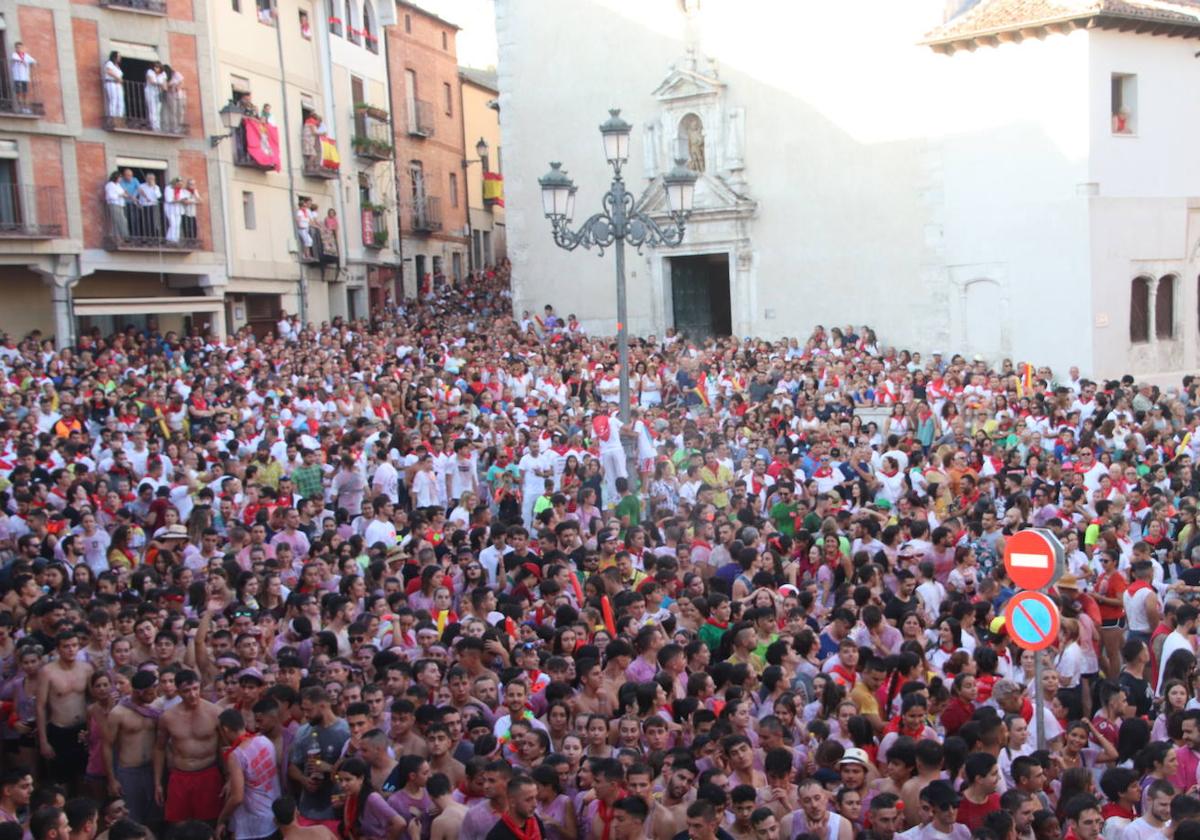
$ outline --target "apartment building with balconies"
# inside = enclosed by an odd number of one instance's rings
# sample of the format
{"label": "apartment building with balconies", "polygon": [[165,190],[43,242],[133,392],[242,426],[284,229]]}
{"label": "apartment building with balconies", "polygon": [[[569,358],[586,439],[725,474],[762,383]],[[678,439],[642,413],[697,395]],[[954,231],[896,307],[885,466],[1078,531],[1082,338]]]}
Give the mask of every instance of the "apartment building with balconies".
{"label": "apartment building with balconies", "polygon": [[397,299],[399,274],[398,195],[395,163],[392,114],[388,86],[386,42],[381,28],[396,20],[396,9],[390,0],[323,0],[328,82],[333,105],[327,118],[335,130],[343,156],[339,196],[345,241],[342,274],[347,292],[347,313],[359,317]]}
{"label": "apartment building with balconies", "polygon": [[175,332],[202,330],[224,331],[222,236],[213,227],[211,185],[215,169],[207,160],[203,113],[213,100],[205,57],[209,27],[205,3],[192,0],[39,0],[32,2],[0,2],[0,165],[0,277],[7,305],[0,309],[0,329],[21,336],[35,329],[63,343],[86,332],[109,333],[122,324]]}
{"label": "apartment building with balconies", "polygon": [[209,0],[214,26],[221,36],[211,42],[213,87],[222,130],[213,137],[215,163],[220,173],[221,220],[229,243],[227,300],[230,329],[250,325],[258,334],[272,331],[281,313],[297,314],[315,324],[349,312],[344,274],[346,231],[339,193],[347,145],[335,131],[334,108],[343,102],[330,94],[326,65],[326,14],[320,0]]}
{"label": "apartment building with balconies", "polygon": [[475,153],[473,158],[464,160],[464,172],[469,216],[471,269],[475,271],[488,270],[507,256],[502,146],[499,117],[499,94],[496,73],[492,71],[461,67],[459,71],[462,103],[464,141],[467,148]]}
{"label": "apartment building with balconies", "polygon": [[457,25],[403,0],[396,3],[396,23],[387,28],[395,153],[398,186],[403,285],[406,295],[417,295],[437,285],[462,281],[469,268],[469,234],[464,166],[463,113],[455,45]]}

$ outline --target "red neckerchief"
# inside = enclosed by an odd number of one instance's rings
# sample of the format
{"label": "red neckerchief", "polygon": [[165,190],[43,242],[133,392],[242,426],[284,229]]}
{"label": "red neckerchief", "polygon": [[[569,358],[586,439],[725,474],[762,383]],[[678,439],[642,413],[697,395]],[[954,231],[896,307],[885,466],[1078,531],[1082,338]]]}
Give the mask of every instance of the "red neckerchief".
{"label": "red neckerchief", "polygon": [[[610,840],[610,830],[615,811],[614,807],[610,806],[601,799],[597,798],[597,802],[598,808],[597,813],[602,821],[603,825],[601,840]],[[622,790],[619,794],[618,799],[623,797],[627,794]]]}
{"label": "red neckerchief", "polygon": [[814,471],[814,477],[826,478],[832,476],[832,468],[827,466],[825,467],[821,467]]}
{"label": "red neckerchief", "polygon": [[1101,808],[1102,817],[1106,820],[1112,817],[1116,817],[1124,819],[1133,820],[1137,818],[1137,814],[1133,809],[1123,807],[1116,803],[1108,803]]}
{"label": "red neckerchief", "polygon": [[[510,814],[506,811],[501,818],[503,823],[507,826],[518,840],[541,840],[542,834],[536,817],[532,816],[526,820],[524,826],[518,826]],[[608,825],[606,822],[605,827],[604,840],[608,839]]]}
{"label": "red neckerchief", "polygon": [[720,622],[712,618],[706,619],[706,623],[719,629],[724,630],[728,629],[730,623],[726,622]]}
{"label": "red neckerchief", "polygon": [[840,663],[831,668],[831,673],[834,673],[841,677],[849,687],[853,688],[856,683],[857,675],[853,671],[849,671]]}
{"label": "red neckerchief", "polygon": [[352,794],[347,796],[345,803],[343,817],[343,823],[348,834],[354,835],[354,826],[357,821],[359,806],[359,794]]}
{"label": "red neckerchief", "polygon": [[248,732],[244,732],[238,736],[228,748],[223,751],[223,757],[226,761],[232,753],[242,744],[254,737],[254,735]]}

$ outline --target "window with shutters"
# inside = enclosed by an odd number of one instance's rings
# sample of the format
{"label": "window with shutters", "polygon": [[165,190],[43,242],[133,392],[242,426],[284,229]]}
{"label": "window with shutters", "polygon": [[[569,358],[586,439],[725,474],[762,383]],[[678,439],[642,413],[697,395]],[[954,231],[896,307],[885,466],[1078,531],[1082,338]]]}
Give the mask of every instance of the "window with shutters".
{"label": "window with shutters", "polygon": [[1129,335],[1131,343],[1143,343],[1149,341],[1149,291],[1151,279],[1146,277],[1137,277],[1132,281],[1131,290]]}

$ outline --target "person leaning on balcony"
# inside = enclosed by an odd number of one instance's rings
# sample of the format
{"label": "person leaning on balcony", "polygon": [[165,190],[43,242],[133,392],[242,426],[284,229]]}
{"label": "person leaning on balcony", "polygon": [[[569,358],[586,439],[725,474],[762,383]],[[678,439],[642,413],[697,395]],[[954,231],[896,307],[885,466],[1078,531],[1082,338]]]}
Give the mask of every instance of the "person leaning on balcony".
{"label": "person leaning on balcony", "polygon": [[183,88],[184,77],[180,72],[169,65],[164,65],[162,76],[165,80],[163,106],[162,110],[164,127],[170,133],[180,133],[183,127],[185,114],[186,100],[185,92]]}
{"label": "person leaning on balcony", "polygon": [[184,202],[183,235],[185,239],[193,240],[198,239],[197,226],[197,209],[202,200],[197,187],[195,179],[188,179],[186,186],[186,195]]}
{"label": "person leaning on balcony", "polygon": [[137,205],[137,192],[142,183],[129,168],[124,168],[119,182],[126,195],[125,207],[126,225],[127,231],[140,231],[140,224]]}
{"label": "person leaning on balcony", "polygon": [[167,188],[164,198],[164,210],[167,224],[165,240],[172,243],[179,243],[184,210],[185,190],[182,179],[176,175]]}
{"label": "person leaning on balcony", "polygon": [[145,182],[138,187],[137,194],[137,205],[139,228],[135,228],[135,233],[141,236],[157,239],[161,236],[161,228],[159,220],[159,203],[162,197],[162,192],[156,181],[156,176],[152,173],[147,173]]}
{"label": "person leaning on balcony", "polygon": [[162,96],[166,83],[166,77],[161,62],[154,62],[151,67],[146,70],[145,76],[144,95],[147,121],[151,130],[156,132],[161,130],[162,122],[161,116],[162,106]]}
{"label": "person leaning on balcony", "polygon": [[17,106],[24,112],[28,112],[28,97],[32,74],[32,69],[38,62],[25,50],[23,43],[18,41],[14,46],[14,51],[11,56],[10,65],[11,74]]}
{"label": "person leaning on balcony", "polygon": [[311,222],[308,210],[308,199],[300,197],[298,207],[295,214],[297,230],[302,246],[302,256],[304,260],[311,260],[313,255],[312,249],[313,243],[310,227]]}
{"label": "person leaning on balcony", "polygon": [[115,50],[110,52],[108,60],[103,67],[102,76],[106,108],[106,116],[110,118],[123,118],[125,114],[125,98],[123,80],[123,72],[121,68],[121,55]]}
{"label": "person leaning on balcony", "polygon": [[105,194],[106,212],[108,217],[110,235],[118,240],[127,239],[129,234],[126,212],[126,202],[127,194],[120,184],[121,175],[119,171],[114,170],[105,186]]}

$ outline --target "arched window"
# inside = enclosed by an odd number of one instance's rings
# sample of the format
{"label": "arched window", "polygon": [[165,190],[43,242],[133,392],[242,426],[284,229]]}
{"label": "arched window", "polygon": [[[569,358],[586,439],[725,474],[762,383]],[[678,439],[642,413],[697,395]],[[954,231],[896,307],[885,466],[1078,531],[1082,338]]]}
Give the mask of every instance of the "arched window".
{"label": "arched window", "polygon": [[371,52],[378,52],[378,34],[377,27],[372,5],[370,0],[364,0],[362,8],[362,31],[365,45]]}
{"label": "arched window", "polygon": [[1131,290],[1129,334],[1131,343],[1141,343],[1148,342],[1150,333],[1149,291],[1152,280],[1146,277],[1137,277],[1132,281]]}
{"label": "arched window", "polygon": [[1160,339],[1172,339],[1174,335],[1174,292],[1176,279],[1175,275],[1166,275],[1158,280],[1157,290],[1155,300],[1155,336]]}

